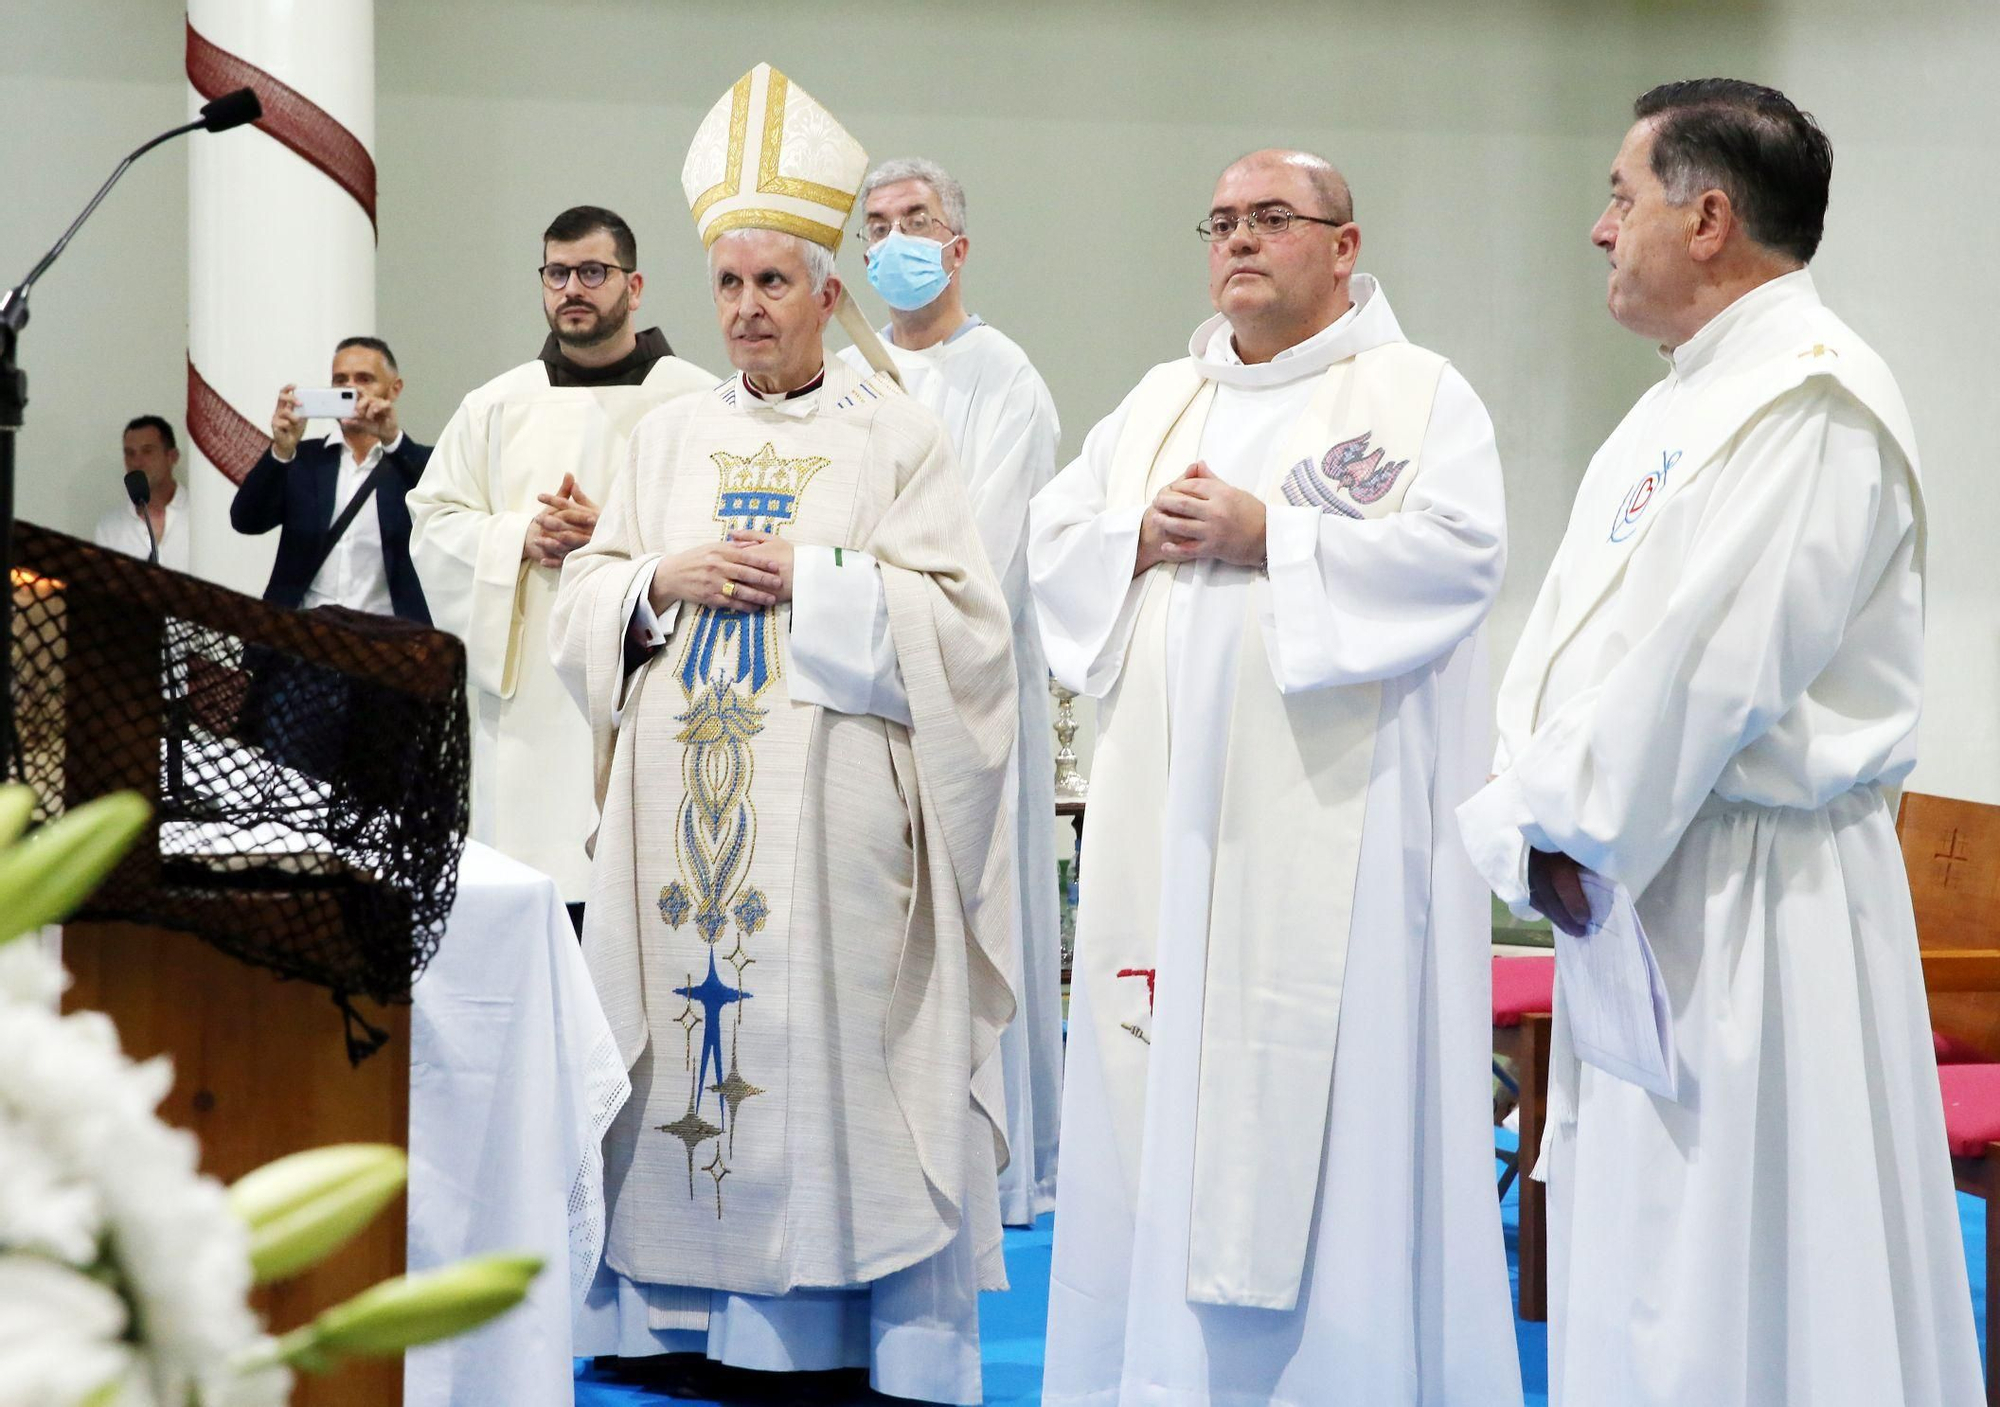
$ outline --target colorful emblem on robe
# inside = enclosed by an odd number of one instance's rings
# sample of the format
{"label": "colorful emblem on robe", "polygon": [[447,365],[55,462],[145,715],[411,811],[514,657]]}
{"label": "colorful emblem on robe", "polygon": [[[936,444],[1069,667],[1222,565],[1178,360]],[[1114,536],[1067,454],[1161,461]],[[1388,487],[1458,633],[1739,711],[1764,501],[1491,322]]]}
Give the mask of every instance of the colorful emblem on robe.
{"label": "colorful emblem on robe", "polygon": [[[1157,968],[1125,968],[1117,971],[1116,975],[1118,979],[1143,978],[1146,984],[1149,1024],[1153,1014]],[[1119,1024],[1122,1030],[1148,1045],[1152,1043],[1148,1030],[1134,1022],[1124,1022]]]}
{"label": "colorful emblem on robe", "polygon": [[[1333,446],[1316,465],[1311,458],[1302,459],[1287,472],[1282,487],[1287,501],[1298,506],[1308,506],[1358,519],[1364,516],[1359,507],[1375,503],[1387,494],[1408,465],[1409,460],[1388,460],[1382,447],[1370,448],[1371,432],[1365,432]],[[1344,492],[1352,503],[1339,496]]]}
{"label": "colorful emblem on robe", "polygon": [[[662,921],[675,931],[690,923],[708,948],[706,976],[672,989],[686,1004],[675,1020],[687,1036],[685,1057],[690,1081],[687,1113],[673,1123],[657,1127],[686,1144],[692,1198],[698,1148],[713,1139],[712,1157],[700,1168],[713,1179],[718,1217],[723,1216],[722,1184],[741,1106],[764,1091],[739,1071],[736,1041],[749,993],[743,973],[755,960],[746,944],[763,928],[770,913],[767,897],[749,881],[755,854],[754,743],[767,715],[757,700],[781,674],[771,610],[730,610],[702,606],[691,620],[676,673],[687,703],[678,717],[684,791],[674,830],[678,878],[663,887],[657,900]],[[713,454],[720,478],[715,517],[726,529],[779,533],[794,517],[807,482],[831,461],[822,457],[780,458],[771,442],[752,455]],[[734,921],[733,948],[719,959],[733,971],[734,984],[719,975],[718,948]],[[727,1060],[723,1040],[725,1019],[729,1024]]]}
{"label": "colorful emblem on robe", "polygon": [[1661,452],[1661,467],[1641,476],[1624,497],[1610,531],[1609,540],[1614,543],[1623,542],[1635,532],[1644,514],[1654,501],[1666,488],[1669,476],[1681,457],[1682,451]]}

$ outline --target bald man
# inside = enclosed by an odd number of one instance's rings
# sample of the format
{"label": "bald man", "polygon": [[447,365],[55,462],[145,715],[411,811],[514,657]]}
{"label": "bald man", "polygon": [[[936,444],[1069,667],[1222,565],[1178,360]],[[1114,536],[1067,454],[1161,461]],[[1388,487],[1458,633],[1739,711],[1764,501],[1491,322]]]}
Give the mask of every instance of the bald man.
{"label": "bald man", "polygon": [[1224,170],[1202,221],[1215,316],[1195,330],[1185,358],[1153,368],[1030,508],[1029,570],[1050,668],[1068,687],[1101,699],[1072,994],[1044,1401],[1051,1403],[1310,1403],[1317,1407],[1512,1407],[1522,1401],[1490,1149],[1488,904],[1450,818],[1486,775],[1488,699],[1481,626],[1500,585],[1505,553],[1502,480],[1490,419],[1469,385],[1439,356],[1408,344],[1378,283],[1355,271],[1361,240],[1346,182],[1321,157],[1265,150]]}

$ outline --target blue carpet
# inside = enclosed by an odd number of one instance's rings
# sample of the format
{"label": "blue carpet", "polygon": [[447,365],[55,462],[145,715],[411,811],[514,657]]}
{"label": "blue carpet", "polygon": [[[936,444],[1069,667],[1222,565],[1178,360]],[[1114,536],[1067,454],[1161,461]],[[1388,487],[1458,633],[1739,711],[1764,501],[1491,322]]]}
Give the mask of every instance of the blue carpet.
{"label": "blue carpet", "polygon": [[[1044,1217],[1033,1229],[1007,1230],[1005,1251],[1012,1290],[981,1296],[981,1325],[987,1407],[1027,1407],[1039,1403],[1053,1223],[1053,1217]],[[735,1407],[752,1399],[677,1398],[610,1381],[585,1368],[577,1380],[576,1407],[634,1407],[671,1402],[708,1404],[712,1407]],[[1983,1344],[1987,1290],[1983,1281],[1985,1203],[1960,1193],[1958,1204],[1977,1323]],[[1547,1407],[1547,1325],[1515,1321],[1527,1407]],[[1517,1274],[1517,1188],[1512,1187],[1501,1205],[1511,1280]],[[889,1404],[900,1400],[869,1393],[849,1399],[853,1404]],[[762,1405],[778,1399],[762,1395],[754,1401]]]}

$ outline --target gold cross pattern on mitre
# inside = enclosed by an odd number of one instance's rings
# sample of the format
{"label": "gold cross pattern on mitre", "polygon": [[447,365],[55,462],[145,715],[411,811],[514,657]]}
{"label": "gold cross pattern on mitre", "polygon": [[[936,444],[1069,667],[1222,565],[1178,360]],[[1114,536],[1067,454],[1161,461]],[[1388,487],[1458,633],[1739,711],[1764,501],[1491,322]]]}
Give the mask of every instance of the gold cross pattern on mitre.
{"label": "gold cross pattern on mitre", "polygon": [[866,152],[823,106],[768,63],[759,63],[717,102],[699,127],[687,155],[682,180],[705,249],[730,230],[750,228],[786,231],[836,251],[868,168]]}

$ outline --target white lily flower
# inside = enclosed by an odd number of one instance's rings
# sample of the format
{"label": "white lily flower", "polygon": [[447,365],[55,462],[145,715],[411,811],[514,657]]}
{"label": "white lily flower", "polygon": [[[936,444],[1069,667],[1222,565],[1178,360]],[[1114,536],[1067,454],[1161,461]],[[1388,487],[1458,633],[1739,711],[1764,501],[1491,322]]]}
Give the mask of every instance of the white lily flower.
{"label": "white lily flower", "polygon": [[122,1341],[129,1320],[125,1304],[112,1289],[83,1273],[36,1256],[0,1253],[0,1407],[82,1407],[130,1372],[134,1362],[131,1347]]}

